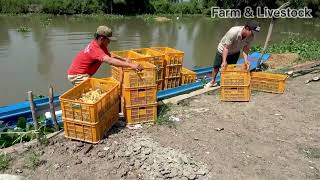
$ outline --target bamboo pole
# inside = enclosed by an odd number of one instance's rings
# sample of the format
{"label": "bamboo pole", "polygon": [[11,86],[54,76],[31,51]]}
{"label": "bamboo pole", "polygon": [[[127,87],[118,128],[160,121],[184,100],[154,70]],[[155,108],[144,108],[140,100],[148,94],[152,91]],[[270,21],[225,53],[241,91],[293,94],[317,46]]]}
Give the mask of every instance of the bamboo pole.
{"label": "bamboo pole", "polygon": [[[39,129],[37,118],[36,114],[36,110],[35,105],[33,99],[33,95],[32,91],[28,91],[28,98],[29,102],[32,115],[34,126],[36,131],[40,130]],[[37,131],[36,136],[39,142],[40,140],[40,135]]]}
{"label": "bamboo pole", "polygon": [[[262,58],[266,51],[268,44],[269,43],[273,28],[275,20],[274,16],[271,20],[269,27],[267,36],[265,42],[263,49],[259,58],[258,59],[257,67],[256,70],[260,70],[261,68],[261,62]],[[283,4],[277,9],[282,9],[290,5],[290,2],[287,2]]]}
{"label": "bamboo pole", "polygon": [[57,122],[55,111],[55,109],[53,101],[54,94],[53,93],[53,89],[51,85],[49,87],[49,97],[48,95],[49,102],[50,112],[53,124],[54,124],[54,127],[56,131],[59,131],[59,126]]}

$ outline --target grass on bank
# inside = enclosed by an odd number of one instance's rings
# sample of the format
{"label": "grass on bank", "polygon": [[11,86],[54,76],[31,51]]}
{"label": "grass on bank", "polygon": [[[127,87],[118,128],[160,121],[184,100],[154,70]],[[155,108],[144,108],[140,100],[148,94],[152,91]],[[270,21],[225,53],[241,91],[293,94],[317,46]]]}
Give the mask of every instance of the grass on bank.
{"label": "grass on bank", "polygon": [[9,165],[11,159],[9,155],[5,153],[0,153],[0,171],[3,170],[7,169]]}
{"label": "grass on bank", "polygon": [[166,125],[171,128],[175,128],[176,126],[176,122],[172,120],[170,113],[169,113],[173,105],[171,104],[162,104],[158,106],[158,114],[157,118],[156,123],[160,125]]}
{"label": "grass on bank", "polygon": [[[270,45],[267,49],[267,53],[295,53],[299,54],[302,59],[300,59],[301,62],[309,60],[320,60],[320,40],[315,39],[303,38],[296,36],[291,36],[287,39],[285,39],[280,42],[273,44]],[[262,52],[262,46],[256,46],[251,48],[251,51],[257,51]]]}

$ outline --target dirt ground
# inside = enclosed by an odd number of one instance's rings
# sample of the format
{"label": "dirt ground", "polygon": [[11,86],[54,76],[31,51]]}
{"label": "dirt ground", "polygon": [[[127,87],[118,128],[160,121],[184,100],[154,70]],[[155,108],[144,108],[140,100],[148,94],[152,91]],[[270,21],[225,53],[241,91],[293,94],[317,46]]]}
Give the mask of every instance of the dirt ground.
{"label": "dirt ground", "polygon": [[282,94],[275,94],[259,92],[253,92],[251,102],[219,102],[219,91],[212,92],[194,97],[177,105],[171,105],[168,113],[171,119],[179,120],[169,125],[144,126],[136,130],[124,128],[122,123],[117,124],[102,143],[94,146],[89,152],[85,154],[89,144],[68,140],[60,136],[50,139],[49,146],[34,146],[11,154],[12,160],[8,169],[4,173],[17,174],[32,179],[122,179],[253,179],[320,179],[320,110],[320,82],[312,82],[307,85],[303,82],[315,76],[311,74],[288,80],[286,92]]}
{"label": "dirt ground", "polygon": [[285,68],[289,67],[293,65],[299,61],[301,59],[299,55],[295,53],[283,53],[279,54],[272,54],[266,63],[268,67],[272,70],[273,69],[278,69]]}

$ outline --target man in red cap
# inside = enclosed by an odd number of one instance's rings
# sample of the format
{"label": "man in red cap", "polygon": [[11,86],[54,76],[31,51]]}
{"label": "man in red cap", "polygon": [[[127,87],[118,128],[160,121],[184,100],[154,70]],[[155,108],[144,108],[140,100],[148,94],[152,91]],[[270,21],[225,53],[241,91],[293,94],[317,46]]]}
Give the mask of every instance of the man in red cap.
{"label": "man in red cap", "polygon": [[249,49],[251,43],[254,39],[254,32],[260,32],[260,27],[256,21],[249,21],[243,26],[235,26],[229,29],[229,30],[224,36],[221,40],[218,46],[216,55],[213,64],[212,81],[206,84],[205,87],[206,88],[217,86],[216,79],[217,74],[219,71],[220,67],[224,68],[228,64],[236,64],[240,55],[240,51],[243,50],[243,56],[248,69],[250,68],[250,63],[248,59]]}
{"label": "man in red cap", "polygon": [[140,71],[144,69],[141,65],[130,62],[124,59],[118,58],[113,58],[109,52],[108,47],[111,41],[115,41],[117,39],[112,36],[112,31],[109,27],[105,26],[99,26],[95,34],[95,39],[90,42],[85,49],[81,50],[75,57],[73,61],[68,70],[68,79],[72,84],[76,85],[95,74],[98,69],[102,63],[108,63],[108,64],[120,67],[128,67]]}

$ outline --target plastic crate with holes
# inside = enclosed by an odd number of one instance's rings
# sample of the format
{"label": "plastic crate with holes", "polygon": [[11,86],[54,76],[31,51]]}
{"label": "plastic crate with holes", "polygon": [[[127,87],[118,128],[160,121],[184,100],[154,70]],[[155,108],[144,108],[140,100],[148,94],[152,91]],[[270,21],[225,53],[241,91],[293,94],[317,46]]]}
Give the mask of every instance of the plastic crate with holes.
{"label": "plastic crate with holes", "polygon": [[167,47],[151,47],[151,49],[156,50],[164,54],[165,54],[165,64],[168,65],[172,65],[183,64],[184,52],[177,50],[173,48]]}
{"label": "plastic crate with holes", "polygon": [[158,80],[157,83],[157,91],[163,90],[164,80]]}
{"label": "plastic crate with holes", "polygon": [[62,112],[62,118],[71,121],[91,123],[97,123],[102,120],[106,119],[108,116],[108,110],[112,108],[120,100],[119,93],[119,82],[112,78],[98,79],[93,78],[89,78],[78,85],[69,90],[60,96],[60,101]]}
{"label": "plastic crate with holes", "polygon": [[181,77],[171,77],[167,78],[166,76],[164,83],[164,89],[168,89],[180,86]]}
{"label": "plastic crate with holes", "polygon": [[118,57],[129,60],[135,60],[139,61],[140,60],[144,60],[146,59],[145,56],[142,55],[130,50],[126,50],[122,51],[111,51],[111,56],[114,57]]}
{"label": "plastic crate with holes", "polygon": [[140,64],[144,67],[144,71],[138,72],[136,70],[129,68],[123,68],[112,66],[112,77],[122,83],[125,87],[130,88],[136,88],[148,86],[155,86],[156,84],[156,77],[155,66],[152,64],[144,61],[140,61],[139,64]]}
{"label": "plastic crate with holes", "polygon": [[287,75],[280,74],[276,74],[264,72],[251,72],[251,89],[261,91],[275,93],[284,93],[286,86],[286,81],[288,77]]}
{"label": "plastic crate with holes", "polygon": [[105,133],[118,121],[119,117],[119,102],[117,102],[113,107],[106,112],[107,116],[96,123],[91,123],[75,121],[65,118],[63,118],[64,124],[64,134],[66,138],[68,138],[87,142],[96,144],[97,142],[98,144],[101,139],[103,139]]}
{"label": "plastic crate with holes", "polygon": [[247,69],[247,66],[244,64],[229,64],[231,65],[227,65],[226,68],[221,70],[221,74],[220,83],[221,86],[244,86],[250,84],[250,73]]}
{"label": "plastic crate with holes", "polygon": [[162,53],[158,51],[148,48],[142,48],[138,49],[131,49],[131,51],[133,51],[139,54],[144,56],[146,61],[151,63],[155,65],[156,66],[156,70],[157,74],[156,80],[161,80],[165,77],[163,77],[163,72],[165,60],[165,54]]}
{"label": "plastic crate with holes", "polygon": [[196,73],[191,70],[188,69],[183,67],[181,73],[181,85],[188,84],[192,83],[196,81]]}
{"label": "plastic crate with holes", "polygon": [[155,123],[155,122],[157,118],[157,103],[153,103],[155,104],[151,104],[142,106],[136,106],[126,107],[125,110],[125,116],[128,125],[131,125],[143,123]]}
{"label": "plastic crate with holes", "polygon": [[233,101],[231,102],[249,101],[251,96],[251,90],[249,85],[245,86],[221,86],[220,91],[220,100],[223,101]]}
{"label": "plastic crate with holes", "polygon": [[180,76],[181,71],[184,57],[184,52],[168,47],[151,47],[151,49],[156,50],[164,54],[165,54],[165,69],[164,76],[167,77],[176,77]]}
{"label": "plastic crate with holes", "polygon": [[165,69],[165,78],[177,77],[181,77],[182,67],[182,65],[167,65]]}
{"label": "plastic crate with holes", "polygon": [[122,97],[123,97],[125,102],[125,106],[142,106],[156,103],[157,99],[157,86],[149,86],[147,87],[133,88],[129,88],[123,87],[122,90]]}
{"label": "plastic crate with holes", "polygon": [[118,81],[120,82],[123,80],[121,79],[122,73],[121,75],[122,71],[121,68],[115,67],[116,66],[111,66],[111,72],[112,78],[113,78]]}
{"label": "plastic crate with holes", "polygon": [[[140,64],[142,64],[139,62],[143,61],[148,62],[154,65],[155,65],[156,77],[155,77],[157,81],[159,80],[163,80],[164,72],[164,65],[165,55],[157,51],[153,50],[149,48],[142,48],[138,49],[129,50],[121,51],[112,51],[111,53],[112,57],[118,57],[126,59],[133,61],[135,61]],[[121,81],[119,72],[117,72],[113,67],[112,70],[112,74],[114,74],[114,78]]]}

